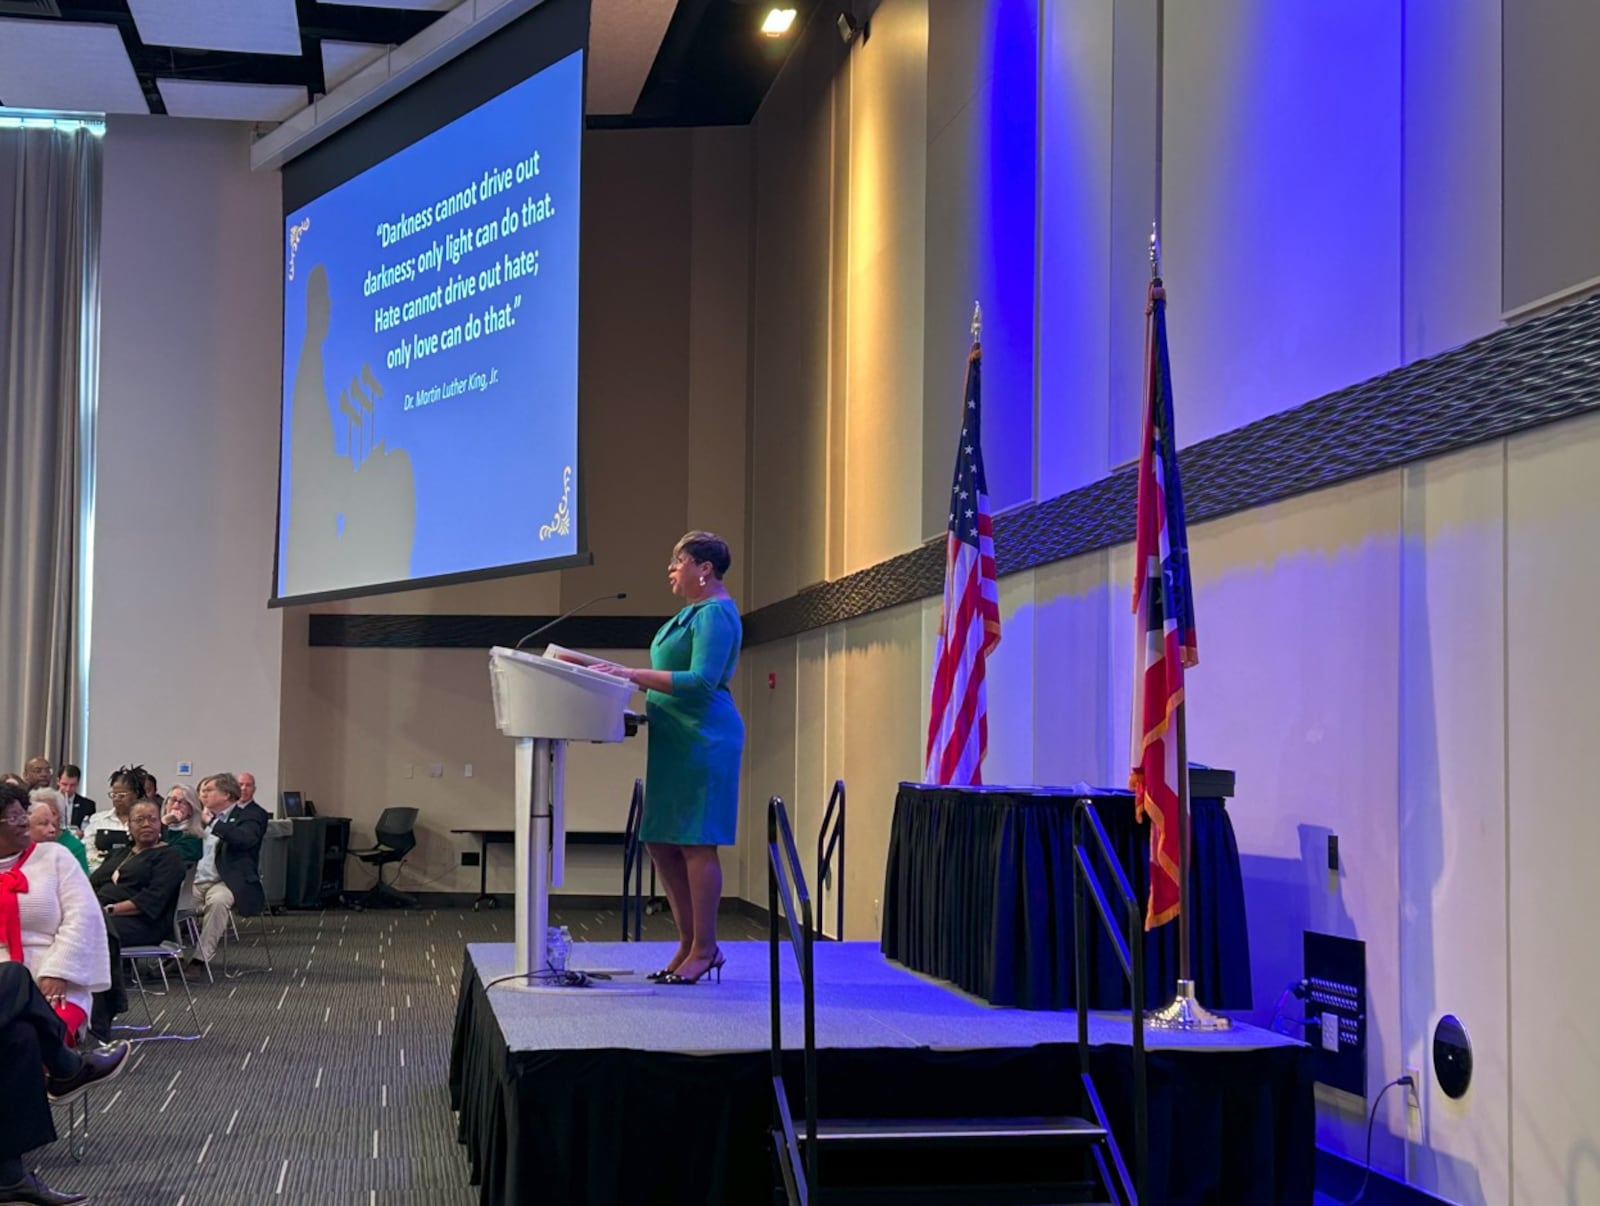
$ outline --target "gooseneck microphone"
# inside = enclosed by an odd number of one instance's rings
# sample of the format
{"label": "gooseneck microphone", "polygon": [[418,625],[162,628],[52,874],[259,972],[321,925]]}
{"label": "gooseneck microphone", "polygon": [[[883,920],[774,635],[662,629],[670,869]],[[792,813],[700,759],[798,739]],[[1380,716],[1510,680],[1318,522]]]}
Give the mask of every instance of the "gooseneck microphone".
{"label": "gooseneck microphone", "polygon": [[608,600],[623,600],[627,598],[627,592],[615,592],[596,596],[572,608],[521,637],[513,648],[519,650],[529,641],[596,603]]}

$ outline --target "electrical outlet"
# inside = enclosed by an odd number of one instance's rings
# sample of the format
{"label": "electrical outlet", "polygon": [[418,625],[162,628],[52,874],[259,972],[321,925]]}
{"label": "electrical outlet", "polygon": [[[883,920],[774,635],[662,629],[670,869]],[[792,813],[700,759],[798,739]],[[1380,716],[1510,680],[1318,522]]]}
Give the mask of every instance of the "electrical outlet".
{"label": "electrical outlet", "polygon": [[464,765],[463,778],[472,778],[474,774],[473,763],[466,763]]}
{"label": "electrical outlet", "polygon": [[444,775],[444,764],[440,763],[431,763],[429,769],[429,775],[433,778],[442,778]]}
{"label": "electrical outlet", "polygon": [[873,916],[874,928],[881,932],[882,921],[881,918],[881,899],[875,898],[873,902]]}
{"label": "electrical outlet", "polygon": [[1422,1101],[1421,1097],[1422,1077],[1420,1067],[1407,1067],[1403,1070],[1403,1074],[1410,1077],[1412,1083],[1408,1086],[1402,1086],[1405,1090],[1408,1109],[1420,1111]]}

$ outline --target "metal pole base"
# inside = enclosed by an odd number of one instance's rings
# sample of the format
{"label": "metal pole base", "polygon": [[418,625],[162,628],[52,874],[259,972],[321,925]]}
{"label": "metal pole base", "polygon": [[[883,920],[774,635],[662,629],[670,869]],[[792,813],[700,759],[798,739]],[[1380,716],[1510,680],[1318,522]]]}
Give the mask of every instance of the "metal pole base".
{"label": "metal pole base", "polygon": [[1192,1032],[1229,1030],[1232,1026],[1232,1019],[1209,1012],[1196,1000],[1193,981],[1180,979],[1176,985],[1176,995],[1169,1004],[1146,1015],[1146,1026],[1151,1029]]}

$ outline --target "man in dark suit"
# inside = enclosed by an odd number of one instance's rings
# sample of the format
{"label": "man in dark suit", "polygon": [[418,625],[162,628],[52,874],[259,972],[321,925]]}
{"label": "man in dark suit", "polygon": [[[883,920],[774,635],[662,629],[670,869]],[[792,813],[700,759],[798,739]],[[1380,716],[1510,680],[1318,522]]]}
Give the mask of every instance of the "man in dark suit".
{"label": "man in dark suit", "polygon": [[63,767],[58,777],[57,786],[68,814],[65,823],[77,829],[96,811],[97,805],[95,800],[78,794],[82,772],[79,766],[70,763]]}
{"label": "man in dark suit", "polygon": [[240,786],[233,774],[224,772],[202,781],[199,792],[202,808],[201,820],[207,829],[202,857],[196,869],[194,888],[196,909],[203,915],[201,936],[195,958],[209,963],[226,932],[231,912],[236,909],[243,916],[254,916],[265,910],[265,898],[259,875],[259,851],[270,818],[257,803],[240,803]]}

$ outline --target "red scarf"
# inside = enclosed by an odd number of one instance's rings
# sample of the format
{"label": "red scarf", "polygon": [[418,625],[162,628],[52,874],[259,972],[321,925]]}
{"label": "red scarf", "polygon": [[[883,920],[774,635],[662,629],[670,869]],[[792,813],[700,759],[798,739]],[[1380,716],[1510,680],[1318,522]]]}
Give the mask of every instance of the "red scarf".
{"label": "red scarf", "polygon": [[0,941],[4,942],[13,961],[20,963],[24,961],[19,905],[16,894],[29,892],[29,884],[21,869],[37,846],[31,843],[22,853],[17,863],[9,870],[0,873]]}

